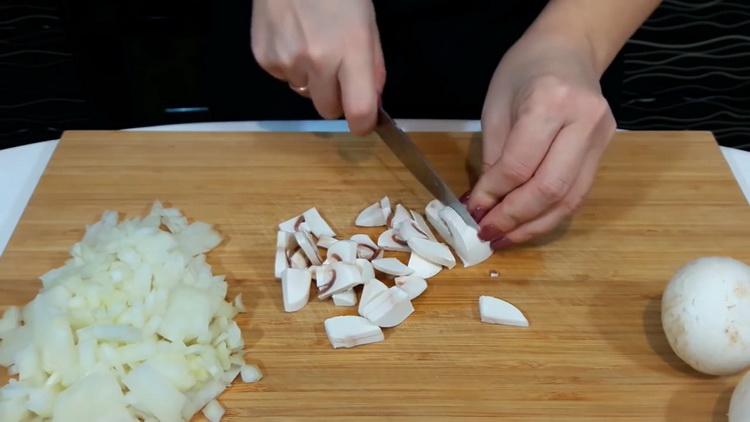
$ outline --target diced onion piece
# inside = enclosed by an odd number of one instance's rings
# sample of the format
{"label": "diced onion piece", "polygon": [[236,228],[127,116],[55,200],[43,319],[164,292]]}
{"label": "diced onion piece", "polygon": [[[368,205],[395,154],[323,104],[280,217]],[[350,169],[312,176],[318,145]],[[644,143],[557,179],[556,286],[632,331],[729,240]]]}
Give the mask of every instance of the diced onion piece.
{"label": "diced onion piece", "polygon": [[212,400],[203,408],[202,412],[207,419],[211,422],[220,422],[226,410],[221,406],[217,400]]}
{"label": "diced onion piece", "polygon": [[263,375],[260,369],[255,365],[250,364],[246,364],[241,367],[240,374],[241,379],[245,383],[253,383],[257,382],[262,379]]}

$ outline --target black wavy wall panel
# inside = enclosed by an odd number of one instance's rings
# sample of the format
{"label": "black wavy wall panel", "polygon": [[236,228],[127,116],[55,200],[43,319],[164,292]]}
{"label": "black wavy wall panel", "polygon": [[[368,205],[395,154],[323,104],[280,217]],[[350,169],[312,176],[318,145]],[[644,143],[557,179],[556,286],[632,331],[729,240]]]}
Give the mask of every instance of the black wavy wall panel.
{"label": "black wavy wall panel", "polygon": [[750,149],[750,3],[745,0],[683,0],[665,0],[660,7],[632,38],[624,49],[624,62],[623,96],[619,126],[626,129],[695,129],[712,131],[722,145]]}

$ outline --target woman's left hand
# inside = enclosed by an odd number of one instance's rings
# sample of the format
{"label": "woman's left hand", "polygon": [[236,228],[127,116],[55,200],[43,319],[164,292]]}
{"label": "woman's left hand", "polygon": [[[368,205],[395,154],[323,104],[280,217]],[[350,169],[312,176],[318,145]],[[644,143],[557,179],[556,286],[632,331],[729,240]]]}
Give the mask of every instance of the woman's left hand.
{"label": "woman's left hand", "polygon": [[494,250],[524,242],[551,231],[578,209],[593,184],[599,161],[616,129],[616,123],[607,102],[601,93],[598,74],[584,50],[571,48],[569,44],[552,39],[521,39],[503,58],[492,79],[485,101],[482,118],[483,142],[483,173],[465,201],[469,210],[480,225],[480,239],[491,241]]}

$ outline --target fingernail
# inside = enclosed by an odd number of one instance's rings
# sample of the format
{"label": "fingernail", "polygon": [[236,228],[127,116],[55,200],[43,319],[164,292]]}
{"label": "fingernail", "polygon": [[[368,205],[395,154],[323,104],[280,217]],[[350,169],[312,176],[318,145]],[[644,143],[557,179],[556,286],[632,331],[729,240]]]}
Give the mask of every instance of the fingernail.
{"label": "fingernail", "polygon": [[466,204],[468,201],[470,197],[471,190],[470,190],[468,191],[467,191],[459,197],[459,200],[462,204]]}
{"label": "fingernail", "polygon": [[490,246],[494,250],[504,249],[514,245],[514,243],[508,239],[504,237],[499,238],[499,239],[492,241]]}
{"label": "fingernail", "polygon": [[489,211],[484,208],[485,207],[478,206],[477,205],[470,213],[471,215],[478,224],[487,213]]}
{"label": "fingernail", "polygon": [[499,238],[503,235],[501,231],[494,225],[491,224],[481,227],[478,236],[481,240],[486,241],[492,241]]}

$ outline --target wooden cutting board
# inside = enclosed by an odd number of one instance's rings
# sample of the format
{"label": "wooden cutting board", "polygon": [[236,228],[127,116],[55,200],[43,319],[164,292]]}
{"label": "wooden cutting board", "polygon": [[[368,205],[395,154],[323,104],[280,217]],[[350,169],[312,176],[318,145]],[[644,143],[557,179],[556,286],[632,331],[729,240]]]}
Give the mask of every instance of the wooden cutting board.
{"label": "wooden cutting board", "polygon": [[[594,189],[576,218],[554,235],[532,244],[501,252],[479,266],[441,272],[414,304],[416,312],[399,327],[385,330],[385,342],[349,349],[331,349],[322,326],[324,318],[357,312],[314,300],[298,313],[283,313],[279,283],[272,277],[276,224],[315,205],[342,237],[361,232],[377,235],[379,230],[355,230],[352,221],[361,208],[385,195],[421,211],[430,198],[377,137],[354,138],[346,134],[66,132],[4,256],[0,260],[0,307],[29,302],[40,285],[36,277],[65,261],[68,249],[107,208],[132,216],[144,214],[156,198],[183,210],[188,217],[214,223],[227,239],[208,257],[216,273],[228,275],[231,297],[242,291],[250,311],[237,317],[247,342],[248,360],[259,363],[266,377],[259,384],[233,386],[220,398],[227,409],[226,421],[454,420],[555,421],[725,421],[731,391],[739,377],[704,377],[691,370],[671,352],[660,325],[660,293],[675,270],[686,261],[704,255],[729,255],[750,262],[750,211],[711,134],[692,132],[664,133],[619,133],[605,156]],[[459,195],[469,186],[465,158],[478,144],[478,134],[422,133],[413,136]],[[482,294],[501,297],[517,305],[530,319],[529,329],[479,323],[477,302]],[[500,278],[489,278],[488,271],[498,270]]]}

